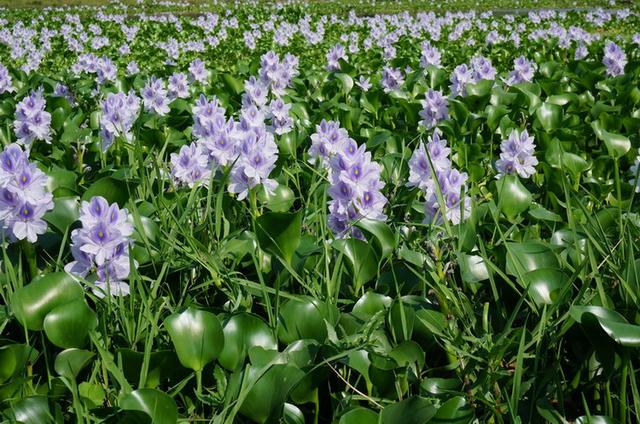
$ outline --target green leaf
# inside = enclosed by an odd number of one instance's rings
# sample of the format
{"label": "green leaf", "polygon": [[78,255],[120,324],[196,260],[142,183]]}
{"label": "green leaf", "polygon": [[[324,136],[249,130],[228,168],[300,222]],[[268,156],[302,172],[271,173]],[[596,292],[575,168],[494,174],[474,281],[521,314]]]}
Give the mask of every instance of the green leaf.
{"label": "green leaf", "polygon": [[54,198],[54,208],[45,214],[44,220],[55,227],[61,232],[64,233],[79,217],[79,197],[75,196],[73,197],[66,197]]}
{"label": "green leaf", "polygon": [[71,381],[75,380],[80,371],[90,363],[95,354],[89,351],[73,348],[60,352],[56,357],[54,364],[55,371],[61,376],[66,378]]}
{"label": "green leaf", "polygon": [[382,221],[374,220],[363,218],[356,223],[357,227],[374,236],[376,246],[380,252],[380,256],[384,258],[390,256],[397,245],[396,236],[389,226],[389,225]]}
{"label": "green leaf", "polygon": [[120,207],[124,207],[130,197],[129,188],[126,182],[109,177],[103,177],[92,184],[85,192],[82,197],[82,200],[86,201],[90,201],[91,198],[95,196],[102,196],[110,203],[116,202]]}
{"label": "green leaf", "polygon": [[55,345],[62,348],[78,348],[83,346],[87,343],[89,332],[97,326],[97,318],[95,312],[82,300],[75,300],[52,309],[45,317],[43,325],[44,331],[48,339]]}
{"label": "green leaf", "polygon": [[236,78],[230,74],[225,72],[222,76],[223,81],[227,87],[237,95],[238,94],[242,93],[244,90],[244,85],[242,81]]}
{"label": "green leaf", "polygon": [[528,209],[531,205],[532,201],[532,195],[522,184],[517,175],[505,175],[496,182],[499,209],[503,212],[508,219],[513,220],[521,213]]}
{"label": "green leaf", "polygon": [[529,240],[521,243],[507,243],[506,268],[506,272],[511,275],[518,275],[519,272],[523,273],[539,269],[550,268],[559,268],[558,260],[547,244],[533,240]]}
{"label": "green leaf", "polygon": [[368,282],[377,275],[378,267],[376,255],[370,244],[361,240],[353,238],[335,240],[331,245],[346,257],[351,267],[351,275],[354,281],[354,292],[358,292],[364,283]]}
{"label": "green leaf", "polygon": [[438,410],[433,418],[430,422],[437,423],[457,424],[470,423],[475,417],[473,411],[467,404],[464,397],[460,396],[456,396],[446,401]]}
{"label": "green leaf", "polygon": [[391,305],[392,301],[390,297],[371,291],[367,291],[355,304],[352,310],[353,315],[362,320],[368,320],[380,311],[387,309]]}
{"label": "green leaf", "polygon": [[13,404],[7,412],[10,417],[17,422],[27,424],[35,423],[40,424],[46,424],[55,422],[54,418],[51,413],[47,397],[43,396],[32,396],[30,397],[26,397]]}
{"label": "green leaf", "polygon": [[351,409],[342,415],[339,420],[338,424],[378,424],[379,414],[373,410],[362,407],[356,407]]}
{"label": "green leaf", "polygon": [[30,284],[15,291],[11,299],[11,307],[18,321],[29,330],[42,330],[45,317],[50,311],[59,306],[66,304],[75,300],[83,299],[84,295],[83,288],[68,274],[64,272],[57,272],[45,275],[36,279]]}
{"label": "green leaf", "polygon": [[120,402],[120,406],[123,410],[136,411],[140,411],[146,413],[152,420],[154,424],[177,424],[177,407],[175,401],[165,393],[155,389],[144,388],[136,390],[124,396]]}
{"label": "green leaf", "polygon": [[330,306],[317,299],[306,297],[300,297],[298,298],[289,300],[281,307],[279,318],[280,324],[278,328],[278,338],[283,343],[288,344],[300,339],[312,339],[322,343],[327,339],[328,335],[327,324],[333,325],[339,316],[334,306]]}
{"label": "green leaf", "polygon": [[280,418],[286,400],[289,393],[299,380],[304,377],[305,373],[297,367],[286,364],[274,364],[268,365],[266,371],[261,367],[248,366],[246,373],[246,380],[250,388],[246,397],[240,408],[240,413],[245,416],[258,423],[263,423]]}
{"label": "green leaf", "polygon": [[286,185],[278,184],[278,186],[271,192],[262,185],[258,193],[258,199],[265,204],[268,209],[274,212],[287,212],[293,205],[295,201],[295,196],[293,191]]}
{"label": "green leaf", "polygon": [[630,139],[622,135],[608,132],[601,127],[600,121],[593,121],[591,125],[596,135],[596,137],[604,142],[607,148],[609,155],[616,159],[617,159],[625,155],[631,148],[631,144]]}
{"label": "green leaf", "polygon": [[283,259],[287,264],[291,264],[294,253],[299,244],[301,236],[302,212],[291,213],[277,212],[268,212],[256,219],[256,234],[259,243],[262,249]]}
{"label": "green leaf", "polygon": [[352,90],[354,83],[352,77],[347,74],[341,73],[337,73],[334,75],[337,80],[339,80],[341,85],[343,94],[346,95]]}
{"label": "green leaf", "polygon": [[535,303],[539,305],[555,303],[558,295],[561,290],[568,282],[568,278],[561,270],[550,268],[542,268],[529,272],[524,275],[524,285],[528,287],[529,296],[533,299]]}
{"label": "green leaf", "polygon": [[206,364],[216,359],[223,348],[224,336],[220,322],[215,314],[189,307],[185,311],[171,315],[164,322],[180,361],[184,367],[197,371],[202,370]]}
{"label": "green leaf", "polygon": [[36,360],[38,353],[33,347],[22,344],[11,344],[0,347],[0,384],[6,382],[25,370],[25,366],[28,362],[32,362]]}
{"label": "green leaf", "polygon": [[552,103],[544,102],[536,111],[536,116],[538,120],[544,129],[548,131],[554,130],[560,128],[563,118],[563,112],[562,107]]}
{"label": "green leaf", "polygon": [[462,281],[473,283],[483,281],[489,279],[489,272],[483,258],[477,255],[470,255],[460,252],[458,255],[458,263],[460,267]]}
{"label": "green leaf", "polygon": [[429,422],[435,415],[438,409],[428,400],[419,396],[415,396],[385,407],[381,413],[381,424],[395,424],[399,423],[408,424],[423,424]]}
{"label": "green leaf", "polygon": [[581,324],[586,314],[593,315],[606,334],[610,337],[617,343],[624,346],[635,347],[640,347],[640,326],[629,324],[625,318],[617,312],[598,306],[572,306],[569,312],[572,318]]}
{"label": "green leaf", "polygon": [[269,327],[262,319],[255,315],[247,313],[241,313],[232,316],[224,325],[223,329],[224,335],[224,346],[218,359],[219,363],[226,368],[233,371],[243,364],[250,348],[256,346],[260,346],[268,350],[277,350],[277,342],[272,330]]}

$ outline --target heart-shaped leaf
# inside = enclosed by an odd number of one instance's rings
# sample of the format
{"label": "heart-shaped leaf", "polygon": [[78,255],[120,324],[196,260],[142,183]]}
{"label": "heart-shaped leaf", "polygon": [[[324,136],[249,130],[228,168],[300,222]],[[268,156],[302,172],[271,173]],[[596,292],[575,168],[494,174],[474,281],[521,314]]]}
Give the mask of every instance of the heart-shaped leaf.
{"label": "heart-shaped leaf", "polygon": [[286,263],[291,264],[293,255],[299,244],[301,236],[302,212],[292,213],[286,213],[268,212],[256,219],[256,234],[259,243],[262,249],[283,259]]}
{"label": "heart-shaped leaf", "polygon": [[53,309],[46,315],[43,325],[44,331],[48,339],[55,345],[62,348],[78,348],[83,346],[87,343],[89,332],[97,326],[97,318],[95,312],[82,300],[74,300],[74,301],[61,305]]}
{"label": "heart-shaped leaf", "polygon": [[190,307],[184,311],[171,315],[163,322],[168,331],[181,364],[185,367],[197,371],[201,371],[205,365],[217,358],[224,345],[224,334],[219,320],[215,314]]}
{"label": "heart-shaped leaf", "polygon": [[57,373],[63,377],[67,378],[69,380],[74,380],[83,368],[89,364],[94,356],[94,353],[80,349],[73,348],[62,351],[55,358],[54,368]]}
{"label": "heart-shaped leaf", "polygon": [[221,365],[228,369],[233,371],[243,364],[250,348],[256,346],[260,346],[268,350],[277,350],[277,342],[272,330],[262,319],[255,315],[247,313],[241,313],[232,316],[224,325],[223,329],[224,335],[224,346],[220,354],[218,359]]}
{"label": "heart-shaped leaf", "polygon": [[124,410],[135,411],[139,411],[143,412],[149,416],[154,424],[177,424],[177,407],[175,401],[165,393],[158,390],[145,388],[136,390],[124,396],[120,402],[120,407]]}
{"label": "heart-shaped leaf", "polygon": [[83,288],[68,274],[64,272],[58,272],[45,275],[36,279],[30,284],[15,291],[11,299],[11,307],[18,321],[29,330],[42,330],[45,317],[50,311],[59,306],[79,299],[83,299],[84,293]]}

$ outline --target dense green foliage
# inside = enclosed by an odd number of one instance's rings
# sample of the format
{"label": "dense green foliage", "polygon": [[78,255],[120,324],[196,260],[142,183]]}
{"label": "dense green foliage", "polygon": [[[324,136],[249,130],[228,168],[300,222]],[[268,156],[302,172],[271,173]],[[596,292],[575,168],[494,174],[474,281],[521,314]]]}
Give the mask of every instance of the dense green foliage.
{"label": "dense green foliage", "polygon": [[[95,53],[112,58],[119,70],[114,81],[96,85],[95,76],[71,71],[79,56],[57,35],[35,71],[21,70],[28,57],[14,58],[7,44],[0,46],[0,61],[9,69],[16,91],[0,93],[0,140],[4,147],[16,140],[13,124],[17,102],[42,85],[51,117],[52,142],[34,141],[29,158],[48,175],[55,206],[45,217],[49,229],[34,243],[3,241],[0,292],[0,409],[8,422],[207,422],[366,423],[567,422],[637,422],[640,405],[638,382],[640,335],[640,203],[630,169],[640,149],[640,48],[630,38],[640,25],[638,15],[596,24],[580,13],[553,15],[537,24],[529,17],[453,16],[434,45],[441,50],[443,67],[420,66],[422,34],[398,33],[393,59],[374,43],[340,61],[340,70],[327,71],[324,55],[345,34],[353,32],[365,40],[375,25],[342,21],[327,24],[323,39],[313,46],[297,33],[286,46],[274,43],[269,29],[251,51],[242,36],[255,22],[322,20],[323,7],[294,5],[277,10],[266,6],[231,10],[239,28],[227,27],[228,35],[202,52],[184,51],[170,61],[160,42],[201,40],[211,35],[194,24],[197,16],[183,16],[163,22],[127,17],[141,27],[126,56],[118,53],[124,38],[119,23],[81,12],[84,28],[97,24],[112,42]],[[227,191],[228,172],[217,173],[207,186],[183,187],[172,181],[170,155],[194,139],[192,106],[200,94],[217,98],[229,117],[242,109],[243,82],[259,73],[261,55],[271,49],[298,56],[300,72],[282,97],[292,105],[293,131],[275,137],[280,157],[271,175],[278,183],[273,193],[259,186],[242,202]],[[448,93],[451,71],[478,53],[490,58],[500,76],[465,86],[466,95],[448,98],[449,117],[437,123],[456,167],[467,173],[471,212],[464,222],[424,223],[424,196],[407,185],[411,153],[434,132],[420,126],[421,101],[430,88]],[[325,170],[308,162],[311,136],[322,119],[337,121],[383,168],[386,221],[362,220],[355,223],[366,239],[338,239],[327,226],[329,182]],[[100,298],[63,270],[71,258],[69,239],[78,222],[80,202],[99,195],[128,209],[134,226],[129,296]],[[131,143],[120,140],[104,153],[100,148],[100,101],[107,93],[141,91],[151,75],[167,79],[197,58],[204,59],[210,72],[206,84],[193,84],[188,98],[174,100],[164,117],[144,110],[134,123]],[[537,172],[528,180],[512,174],[496,179],[500,145],[513,129],[527,129],[536,141]],[[589,43],[587,58],[575,60],[575,45],[561,47],[558,38],[529,39],[535,29],[552,27],[554,22],[603,35]],[[38,30],[63,27],[66,12],[8,12],[4,29],[19,21]],[[629,58],[623,76],[608,77],[601,61],[606,38],[615,39]],[[533,82],[504,84],[515,58],[523,54],[538,65]],[[380,86],[380,71],[388,64],[406,73],[401,89],[387,92]],[[487,45],[484,41],[493,24],[507,38],[519,23],[525,26],[519,48],[510,41]],[[487,29],[474,26],[459,39],[447,40],[459,21],[485,22]],[[383,18],[389,32],[414,17],[397,15]],[[75,102],[52,95],[58,82],[68,85]],[[137,60],[141,71],[127,77],[124,69],[130,60]],[[360,76],[370,76],[373,87],[366,92],[357,83]]]}

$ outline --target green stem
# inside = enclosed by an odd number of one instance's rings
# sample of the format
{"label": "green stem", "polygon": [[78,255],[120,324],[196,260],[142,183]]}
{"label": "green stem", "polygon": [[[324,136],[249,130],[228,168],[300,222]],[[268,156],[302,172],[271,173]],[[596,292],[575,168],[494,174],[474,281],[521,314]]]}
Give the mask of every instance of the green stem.
{"label": "green stem", "polygon": [[38,274],[37,261],[35,249],[34,245],[25,239],[26,240],[21,240],[21,246],[23,254],[27,264],[28,270],[28,275],[29,281],[33,280]]}
{"label": "green stem", "polygon": [[196,391],[197,389],[197,395],[199,399],[202,395],[202,388],[203,390],[202,383],[202,370],[197,370],[196,373],[196,382],[197,386]]}
{"label": "green stem", "polygon": [[621,379],[620,386],[621,384],[620,399],[620,412],[619,410],[620,417],[619,417],[621,424],[626,424],[627,412],[627,382],[628,376],[629,354],[626,348],[622,358],[623,364],[621,375]]}

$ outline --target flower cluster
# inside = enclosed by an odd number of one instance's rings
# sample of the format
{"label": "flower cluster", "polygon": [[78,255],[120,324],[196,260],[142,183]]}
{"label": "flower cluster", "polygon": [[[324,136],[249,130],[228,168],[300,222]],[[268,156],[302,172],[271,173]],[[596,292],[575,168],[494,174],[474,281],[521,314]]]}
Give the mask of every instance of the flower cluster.
{"label": "flower cluster", "polygon": [[32,243],[36,242],[38,236],[46,231],[47,225],[43,218],[44,214],[53,208],[53,196],[46,190],[47,176],[37,168],[35,163],[29,163],[27,154],[18,144],[9,144],[0,155],[0,221],[5,232],[11,240],[26,240]]}
{"label": "flower cluster", "polygon": [[299,62],[297,57],[291,54],[287,54],[281,59],[274,51],[270,51],[261,56],[259,75],[261,83],[268,89],[270,89],[272,94],[278,97],[282,96],[286,88],[290,86],[293,78],[298,75],[298,68]]}
{"label": "flower cluster", "polygon": [[165,87],[165,82],[161,79],[152,76],[141,91],[141,96],[143,100],[145,111],[149,112],[153,112],[161,116],[166,115],[169,111],[169,99],[167,90]]}
{"label": "flower cluster", "polygon": [[388,93],[388,92],[395,91],[400,89],[404,83],[404,78],[400,69],[387,66],[385,66],[382,71],[381,85],[382,85],[384,91]]}
{"label": "flower cluster", "polygon": [[341,69],[340,63],[339,62],[341,59],[347,61],[347,56],[344,48],[341,44],[337,44],[333,47],[332,47],[326,55],[327,63],[327,71],[337,71]]}
{"label": "flower cluster", "polygon": [[605,46],[604,50],[604,54],[602,62],[606,67],[606,74],[613,77],[617,76],[624,75],[624,69],[627,62],[627,58],[624,50],[614,43],[610,41],[608,41]]}
{"label": "flower cluster", "polygon": [[450,84],[451,96],[453,97],[466,95],[466,84],[475,84],[483,80],[495,80],[497,71],[493,66],[490,60],[482,56],[476,56],[471,59],[471,66],[464,64],[458,65],[454,70],[450,78],[451,86]]}
{"label": "flower cluster", "polygon": [[425,95],[425,99],[421,101],[423,109],[418,113],[422,119],[420,122],[421,125],[428,129],[435,127],[439,121],[448,118],[448,102],[441,91],[437,91],[430,88]]}
{"label": "flower cluster", "polygon": [[514,70],[510,72],[509,77],[506,82],[507,84],[511,85],[519,83],[528,82],[532,81],[536,71],[536,66],[535,62],[527,60],[524,56],[520,56],[514,60]]}
{"label": "flower cluster", "polygon": [[172,166],[171,173],[175,182],[179,184],[184,184],[191,188],[200,183],[207,184],[211,176],[211,168],[208,156],[200,144],[194,142],[189,145],[182,146],[179,153],[171,153],[170,158]]}
{"label": "flower cluster", "polygon": [[[416,187],[425,193],[425,223],[441,222],[443,217],[454,224],[458,224],[470,215],[470,197],[462,195],[466,192],[467,174],[459,171],[453,167],[449,156],[451,151],[448,147],[445,139],[440,138],[440,133],[437,129],[429,139],[428,144],[421,143],[413,153],[409,162],[410,174],[407,186]],[[444,212],[441,207],[440,194],[444,208]]]}
{"label": "flower cluster", "polygon": [[231,180],[228,187],[229,192],[238,194],[238,200],[242,200],[248,196],[250,189],[262,184],[268,191],[274,190],[277,185],[276,181],[269,178],[270,173],[274,169],[278,156],[278,149],[273,134],[268,132],[264,120],[265,115],[254,104],[244,109],[236,129],[236,150],[237,158],[233,165],[230,176]]}
{"label": "flower cluster", "polygon": [[120,209],[116,203],[109,205],[106,199],[100,196],[95,196],[88,202],[83,202],[81,206],[80,220],[83,227],[71,231],[71,250],[74,260],[65,266],[65,271],[84,278],[90,273],[96,272],[96,279],[93,290],[97,297],[103,297],[107,294],[120,296],[129,294],[129,286],[124,280],[128,278],[130,271],[130,265],[129,250],[132,243],[131,238],[133,227],[129,220],[127,209]]}
{"label": "flower cluster", "polygon": [[521,133],[514,128],[507,139],[501,142],[501,151],[500,158],[496,162],[496,167],[499,172],[497,179],[507,174],[517,174],[523,178],[528,178],[536,172],[535,167],[538,163],[535,153],[534,137],[530,136],[525,128]]}
{"label": "flower cluster", "polygon": [[18,143],[25,145],[28,152],[34,140],[43,140],[49,143],[51,138],[50,132],[51,114],[45,111],[46,102],[43,95],[42,87],[35,91],[32,91],[30,95],[22,99],[16,106],[15,119],[13,123]]}
{"label": "flower cluster", "polygon": [[437,68],[441,68],[441,53],[436,47],[431,45],[428,41],[421,42],[421,52],[420,65],[424,70],[429,66],[433,66]]}
{"label": "flower cluster", "polygon": [[12,78],[8,70],[4,65],[0,64],[0,94],[7,92],[12,92],[14,91]]}
{"label": "flower cluster", "polygon": [[140,110],[140,100],[132,90],[128,94],[120,93],[109,93],[106,98],[100,102],[101,109],[100,130],[102,141],[102,152],[106,151],[114,142],[116,137],[121,136],[128,142],[132,141],[131,129],[139,114]]}
{"label": "flower cluster", "polygon": [[371,153],[366,151],[366,145],[359,146],[337,122],[323,120],[316,128],[316,133],[312,135],[312,145],[309,152],[311,162],[320,163],[329,170],[329,178],[331,185],[328,192],[332,199],[329,203],[329,226],[336,236],[340,238],[352,236],[359,238],[363,238],[362,232],[353,225],[362,218],[384,221],[386,217],[383,210],[387,200],[380,190],[385,186],[381,176],[381,166],[371,160]]}

